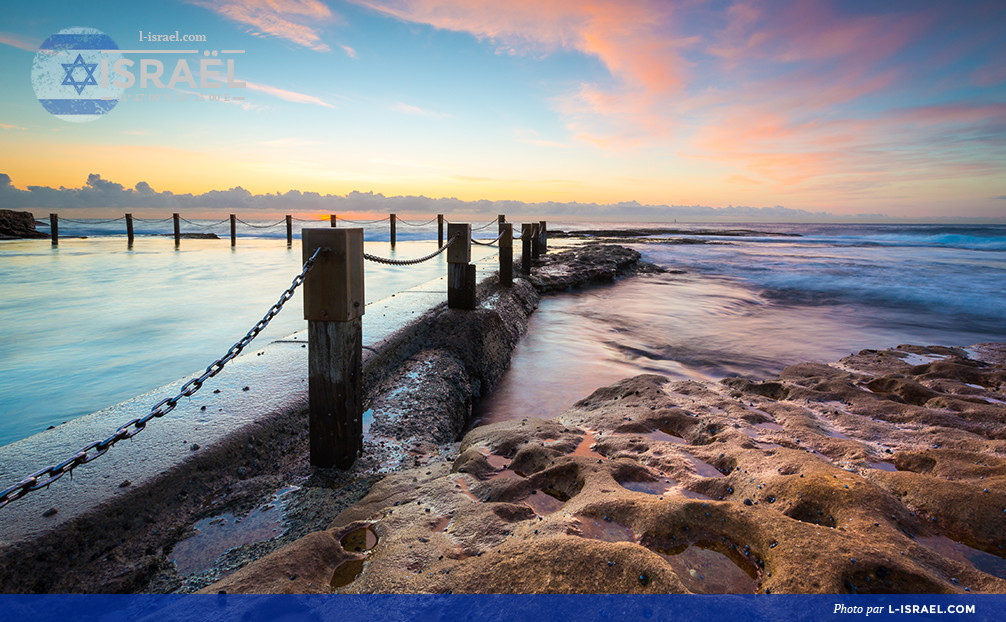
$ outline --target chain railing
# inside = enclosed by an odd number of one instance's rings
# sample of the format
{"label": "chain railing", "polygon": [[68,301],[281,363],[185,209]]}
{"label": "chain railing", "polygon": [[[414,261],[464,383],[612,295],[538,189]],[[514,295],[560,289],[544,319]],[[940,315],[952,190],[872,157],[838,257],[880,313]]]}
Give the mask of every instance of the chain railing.
{"label": "chain railing", "polygon": [[437,221],[437,217],[435,217],[430,220],[423,223],[414,223],[400,218],[396,218],[396,222],[410,226],[417,227],[421,227],[429,225]]}
{"label": "chain railing", "polygon": [[117,218],[104,220],[93,220],[91,219],[83,220],[67,218],[59,218],[60,222],[67,222],[77,224],[91,225],[106,224],[121,221],[125,219],[126,218],[122,217]]}
{"label": "chain railing", "polygon": [[397,260],[373,255],[364,252],[364,258],[370,261],[387,265],[398,266],[404,266],[415,265],[429,260],[443,253],[458,237],[458,235],[454,235],[442,246],[434,252],[422,257],[404,260]]}
{"label": "chain railing", "polygon": [[92,442],[62,462],[39,470],[12,486],[0,492],[0,509],[34,491],[48,486],[82,464],[86,464],[102,456],[119,441],[131,438],[142,431],[150,420],[162,417],[171,412],[182,398],[194,395],[206,381],[220,373],[228,363],[240,354],[266,327],[292,297],[314,265],[318,256],[326,248],[318,248],[304,264],[301,271],[277,301],[246,335],[233,345],[224,356],[211,363],[200,376],[194,377],[184,384],[175,396],[163,399],[152,407],[149,413],[119,426],[114,433],[103,440]]}
{"label": "chain railing", "polygon": [[241,219],[236,218],[235,221],[241,223],[249,227],[261,229],[265,229],[272,228],[276,227],[285,223],[285,219],[272,224],[266,225],[258,225],[247,222]]}
{"label": "chain railing", "polygon": [[343,222],[355,224],[374,224],[386,221],[388,221],[390,217],[379,218],[381,219],[371,220],[354,220],[342,218],[339,219],[339,222]]}
{"label": "chain railing", "polygon": [[479,245],[490,246],[498,242],[504,235],[504,231],[501,231],[498,236],[494,239],[490,241],[482,241],[472,238],[472,243]]}
{"label": "chain railing", "polygon": [[219,221],[211,223],[201,223],[192,221],[185,218],[180,218],[180,221],[184,222],[193,226],[205,228],[209,228],[221,225],[229,222],[229,219],[226,219]]}

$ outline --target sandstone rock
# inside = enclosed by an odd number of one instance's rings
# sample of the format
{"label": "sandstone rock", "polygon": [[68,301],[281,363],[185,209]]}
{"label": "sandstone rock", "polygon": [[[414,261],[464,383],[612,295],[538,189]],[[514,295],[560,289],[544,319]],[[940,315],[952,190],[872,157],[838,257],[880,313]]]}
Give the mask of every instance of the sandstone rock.
{"label": "sandstone rock", "polygon": [[46,238],[50,236],[46,233],[40,232],[35,229],[35,218],[31,213],[2,209],[0,209],[0,239],[35,238]]}

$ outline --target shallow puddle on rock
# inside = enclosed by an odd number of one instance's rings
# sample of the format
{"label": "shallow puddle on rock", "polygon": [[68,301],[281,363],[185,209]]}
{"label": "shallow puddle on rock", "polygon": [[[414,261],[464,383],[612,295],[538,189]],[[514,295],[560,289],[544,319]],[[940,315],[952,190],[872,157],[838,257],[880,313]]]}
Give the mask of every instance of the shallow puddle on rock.
{"label": "shallow puddle on rock", "polygon": [[761,423],[754,424],[754,427],[760,430],[771,431],[783,431],[784,427],[778,423],[772,422],[763,422]]}
{"label": "shallow puddle on rock", "polygon": [[495,469],[499,470],[509,466],[510,460],[502,456],[495,454],[490,453],[485,456],[486,461]]}
{"label": "shallow puddle on rock", "polygon": [[827,436],[831,438],[844,439],[848,440],[849,438],[848,436],[838,430],[822,429],[822,432]]}
{"label": "shallow puddle on rock", "polygon": [[584,433],[584,437],[573,453],[573,455],[593,458],[598,459],[604,459],[605,457],[590,448],[596,443],[596,432],[587,428],[583,428]]}
{"label": "shallow puddle on rock", "polygon": [[931,537],[918,537],[915,541],[943,556],[968,565],[988,574],[1001,578],[1006,580],[1006,559],[979,550],[960,543],[944,536],[935,536]]}
{"label": "shallow puddle on rock", "polygon": [[868,462],[870,468],[880,470],[891,472],[896,472],[897,470],[896,466],[893,463],[881,461],[882,462]]}
{"label": "shallow puddle on rock", "polygon": [[687,498],[699,500],[713,500],[713,498],[709,496],[680,487],[675,489],[678,493]]}
{"label": "shallow puddle on rock", "polygon": [[689,460],[697,474],[703,477],[723,477],[724,475],[717,469],[708,463],[700,459],[689,453],[684,452],[685,457]]}
{"label": "shallow puddle on rock", "polygon": [[433,528],[433,532],[442,532],[446,530],[450,522],[451,518],[448,516],[442,516],[434,526]]}
{"label": "shallow puddle on rock", "polygon": [[669,442],[683,445],[688,444],[686,440],[678,436],[672,434],[666,429],[660,429],[645,433],[639,434],[639,435],[652,440],[659,441]]}
{"label": "shallow puddle on rock", "polygon": [[705,543],[700,543],[669,550],[654,550],[667,561],[689,591],[700,594],[753,593],[757,591],[757,575],[753,568],[747,571],[742,567],[750,565],[743,561],[739,564],[721,550],[739,557],[739,554],[724,545]]}
{"label": "shallow puddle on rock", "polygon": [[475,502],[480,502],[479,498],[474,495],[470,489],[466,478],[462,476],[451,478],[454,483],[456,488],[460,489],[461,492]]}
{"label": "shallow puddle on rock", "polygon": [[184,576],[205,570],[211,567],[220,555],[229,550],[247,544],[271,540],[283,534],[285,530],[282,524],[284,503],[281,498],[298,487],[289,487],[277,491],[271,502],[255,508],[245,517],[237,518],[230,513],[204,518],[193,525],[196,534],[179,542],[174,546],[168,559],[174,563],[180,575]]}
{"label": "shallow puddle on rock", "polygon": [[330,588],[335,589],[343,587],[351,583],[362,574],[365,559],[350,559],[343,562],[337,566],[330,581]]}
{"label": "shallow puddle on rock", "polygon": [[910,353],[902,356],[902,361],[909,365],[914,366],[930,363],[941,360],[946,359],[947,355],[933,354],[918,354]]}
{"label": "shallow puddle on rock", "polygon": [[775,449],[783,447],[780,444],[764,442],[755,441],[753,444],[758,448],[764,450]]}
{"label": "shallow puddle on rock", "polygon": [[511,479],[521,479],[527,477],[521,473],[508,469],[504,469],[495,473],[487,478],[487,480],[504,479],[510,478]]}
{"label": "shallow puddle on rock", "polygon": [[613,521],[607,521],[602,518],[598,519],[587,517],[583,517],[579,519],[579,527],[583,537],[609,542],[628,542],[635,543],[637,539],[634,533],[630,528]]}
{"label": "shallow puddle on rock", "polygon": [[379,539],[377,535],[370,526],[364,526],[351,531],[344,536],[340,542],[343,549],[348,552],[363,552],[368,551],[376,545]]}
{"label": "shallow puddle on rock", "polygon": [[616,480],[620,485],[626,489],[651,495],[664,495],[677,486],[677,482],[669,478],[663,478],[655,481],[621,480]]}
{"label": "shallow puddle on rock", "polygon": [[537,489],[522,501],[527,505],[532,508],[537,515],[542,516],[554,513],[562,508],[568,499],[561,498],[564,496],[548,489]]}

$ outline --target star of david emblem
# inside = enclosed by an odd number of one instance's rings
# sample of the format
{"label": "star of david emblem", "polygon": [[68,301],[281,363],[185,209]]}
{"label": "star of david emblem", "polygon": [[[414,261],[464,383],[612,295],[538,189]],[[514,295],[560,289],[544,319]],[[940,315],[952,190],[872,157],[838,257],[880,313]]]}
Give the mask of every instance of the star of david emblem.
{"label": "star of david emblem", "polygon": [[[61,63],[66,75],[61,84],[65,85],[74,86],[79,96],[86,86],[98,84],[93,74],[97,66],[97,63],[85,63],[81,54],[78,54],[76,60],[71,64]],[[74,77],[74,71],[78,68],[82,68],[86,73],[86,77],[81,81],[77,81]]]}

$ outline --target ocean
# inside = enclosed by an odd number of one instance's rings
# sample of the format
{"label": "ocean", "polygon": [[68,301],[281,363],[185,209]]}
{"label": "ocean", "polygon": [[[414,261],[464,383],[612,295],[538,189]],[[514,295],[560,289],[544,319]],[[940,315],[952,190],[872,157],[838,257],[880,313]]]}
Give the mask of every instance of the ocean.
{"label": "ocean", "polygon": [[[731,375],[770,377],[789,364],[806,360],[831,361],[863,348],[884,348],[904,343],[964,345],[985,341],[1006,341],[1006,226],[779,224],[553,223],[550,230],[660,228],[678,230],[643,241],[624,239],[648,261],[671,270],[544,298],[499,387],[476,411],[481,421],[530,416],[553,416],[598,387],[627,376],[650,372],[678,378],[717,379]],[[222,240],[183,239],[178,251],[169,237],[171,222],[137,222],[134,248],[127,251],[122,222],[60,221],[60,248],[53,250],[47,240],[0,241],[0,446],[145,392],[197,371],[222,354],[257,321],[301,269],[300,239],[287,249],[283,224],[256,221],[240,227],[237,248],[230,249],[227,222],[189,221],[182,231],[215,232]],[[417,217],[398,224],[398,247],[390,252],[387,222],[365,226],[366,252],[405,259],[435,250],[436,227]],[[443,256],[414,268],[393,268],[367,262],[367,304],[444,274]],[[298,293],[249,351],[305,327]],[[495,227],[485,221],[476,237],[495,238]],[[484,259],[493,251],[475,245],[472,252]]]}

